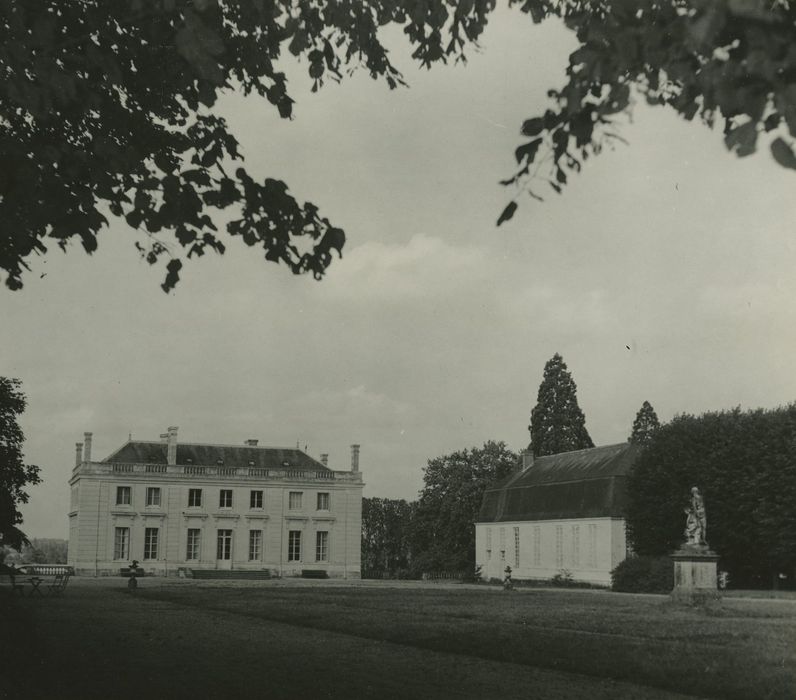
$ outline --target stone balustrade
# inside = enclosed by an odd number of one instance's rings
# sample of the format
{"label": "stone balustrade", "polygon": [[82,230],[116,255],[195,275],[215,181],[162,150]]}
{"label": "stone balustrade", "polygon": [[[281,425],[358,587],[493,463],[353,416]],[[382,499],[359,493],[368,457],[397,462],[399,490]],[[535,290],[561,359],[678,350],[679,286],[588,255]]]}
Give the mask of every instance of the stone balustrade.
{"label": "stone balustrade", "polygon": [[216,465],[173,465],[130,463],[113,463],[83,462],[74,468],[73,473],[84,475],[118,474],[145,475],[147,479],[158,478],[182,478],[194,480],[200,477],[229,480],[259,480],[345,482],[360,483],[362,479],[360,472],[330,471],[286,467],[272,468],[253,467],[249,466],[235,467]]}

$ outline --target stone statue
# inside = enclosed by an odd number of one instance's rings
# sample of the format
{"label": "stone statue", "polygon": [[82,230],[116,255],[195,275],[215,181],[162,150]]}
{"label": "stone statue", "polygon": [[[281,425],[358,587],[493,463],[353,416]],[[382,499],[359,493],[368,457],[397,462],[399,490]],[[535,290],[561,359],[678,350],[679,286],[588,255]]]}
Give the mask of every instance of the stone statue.
{"label": "stone statue", "polygon": [[687,516],[685,532],[686,544],[707,546],[706,535],[706,516],[703,498],[698,487],[692,487],[689,507],[684,510]]}

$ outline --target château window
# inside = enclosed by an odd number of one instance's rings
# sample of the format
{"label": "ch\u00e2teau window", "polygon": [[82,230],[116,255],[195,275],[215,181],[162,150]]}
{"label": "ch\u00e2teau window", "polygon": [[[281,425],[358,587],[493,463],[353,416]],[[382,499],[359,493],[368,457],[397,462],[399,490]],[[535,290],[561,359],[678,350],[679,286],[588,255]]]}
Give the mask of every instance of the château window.
{"label": "ch\u00e2teau window", "polygon": [[288,552],[288,561],[301,561],[301,531],[292,530],[289,531]]}
{"label": "ch\u00e2teau window", "polygon": [[200,557],[201,529],[192,528],[187,530],[186,560],[198,560]]}
{"label": "ch\u00e2teau window", "polygon": [[116,493],[116,505],[131,505],[131,486],[118,486]]}
{"label": "ch\u00e2teau window", "polygon": [[219,508],[232,508],[232,493],[233,493],[231,489],[221,489],[219,499]]}
{"label": "ch\u00e2teau window", "polygon": [[263,509],[263,490],[252,490],[250,493],[250,508],[255,509]]}
{"label": "ch\u00e2teau window", "polygon": [[189,507],[200,507],[202,504],[202,489],[189,489],[189,493],[188,504]]}
{"label": "ch\u00e2teau window", "polygon": [[158,528],[145,528],[144,551],[143,559],[147,560],[153,560],[158,558],[158,544],[159,532]]}
{"label": "ch\u00e2teau window", "polygon": [[303,493],[291,491],[289,494],[289,510],[300,510],[302,507],[302,497]]}
{"label": "ch\u00e2teau window", "polygon": [[161,506],[161,489],[158,487],[147,487],[146,492],[146,506]]}
{"label": "ch\u00e2teau window", "polygon": [[330,494],[327,492],[321,492],[317,494],[317,511],[328,511],[330,508]]}
{"label": "ch\u00e2teau window", "polygon": [[219,529],[217,532],[217,560],[231,560],[232,544],[232,529]]}
{"label": "ch\u00e2teau window", "polygon": [[249,534],[249,561],[258,561],[262,559],[262,530],[251,530]]}
{"label": "ch\u00e2teau window", "polygon": [[130,532],[129,528],[123,527],[115,527],[114,552],[114,559],[119,560],[129,560],[129,550]]}
{"label": "ch\u00e2teau window", "polygon": [[316,534],[316,561],[321,562],[328,561],[328,545],[329,535],[328,531],[318,531]]}

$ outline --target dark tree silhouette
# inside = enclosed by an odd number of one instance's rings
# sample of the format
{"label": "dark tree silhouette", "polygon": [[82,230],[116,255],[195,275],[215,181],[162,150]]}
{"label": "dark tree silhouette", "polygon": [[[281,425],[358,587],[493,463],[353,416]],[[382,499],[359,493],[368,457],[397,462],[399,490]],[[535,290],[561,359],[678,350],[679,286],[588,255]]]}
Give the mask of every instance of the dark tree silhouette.
{"label": "dark tree silhouette", "polygon": [[517,468],[519,456],[508,449],[503,442],[488,441],[482,448],[467,449],[429,460],[424,470],[424,485],[417,503],[412,529],[413,568],[426,570],[463,570],[474,565],[475,549],[475,522],[486,487],[509,474]]}
{"label": "dark tree silhouette", "polygon": [[737,585],[767,585],[780,573],[788,574],[790,586],[796,584],[796,515],[792,504],[796,501],[796,404],[785,408],[748,411],[738,409],[695,416],[681,414],[659,428],[641,453],[629,478],[628,532],[635,551],[642,555],[667,555],[683,544],[686,518],[683,510],[688,506],[692,486],[699,487],[704,496],[708,522],[707,543],[722,557],[721,562]]}
{"label": "dark tree silhouette", "polygon": [[362,578],[387,578],[408,576],[410,562],[410,536],[415,504],[403,500],[380,498],[362,498]]}
{"label": "dark tree silhouette", "polygon": [[17,418],[25,411],[26,399],[21,389],[21,382],[17,379],[0,377],[0,546],[7,545],[19,550],[28,540],[17,527],[22,521],[19,505],[28,501],[28,495],[25,490],[26,486],[40,483],[39,468],[34,465],[25,464],[22,448],[25,439]]}
{"label": "dark tree silhouette", "polygon": [[656,431],[660,428],[660,424],[656,412],[649,402],[644,401],[641,407],[637,413],[632,426],[632,431],[628,441],[634,444],[645,444],[649,442]]}
{"label": "dark tree silhouette", "polygon": [[557,353],[545,365],[543,379],[538,390],[537,403],[531,413],[530,429],[532,454],[537,457],[593,447],[594,445],[585,426],[585,417],[578,404],[576,385],[561,355]]}

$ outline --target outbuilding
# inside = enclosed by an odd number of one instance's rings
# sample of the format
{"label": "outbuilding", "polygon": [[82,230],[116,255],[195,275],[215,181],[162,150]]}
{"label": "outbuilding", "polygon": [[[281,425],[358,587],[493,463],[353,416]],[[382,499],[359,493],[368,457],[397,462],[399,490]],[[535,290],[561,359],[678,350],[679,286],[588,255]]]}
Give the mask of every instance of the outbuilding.
{"label": "outbuilding", "polygon": [[628,554],[625,521],[627,497],[627,477],[638,455],[639,446],[622,443],[534,458],[530,450],[525,452],[521,469],[486,490],[476,525],[476,562],[484,579],[503,579],[506,566],[511,566],[513,580],[549,580],[557,577],[599,585],[611,585],[611,572]]}

